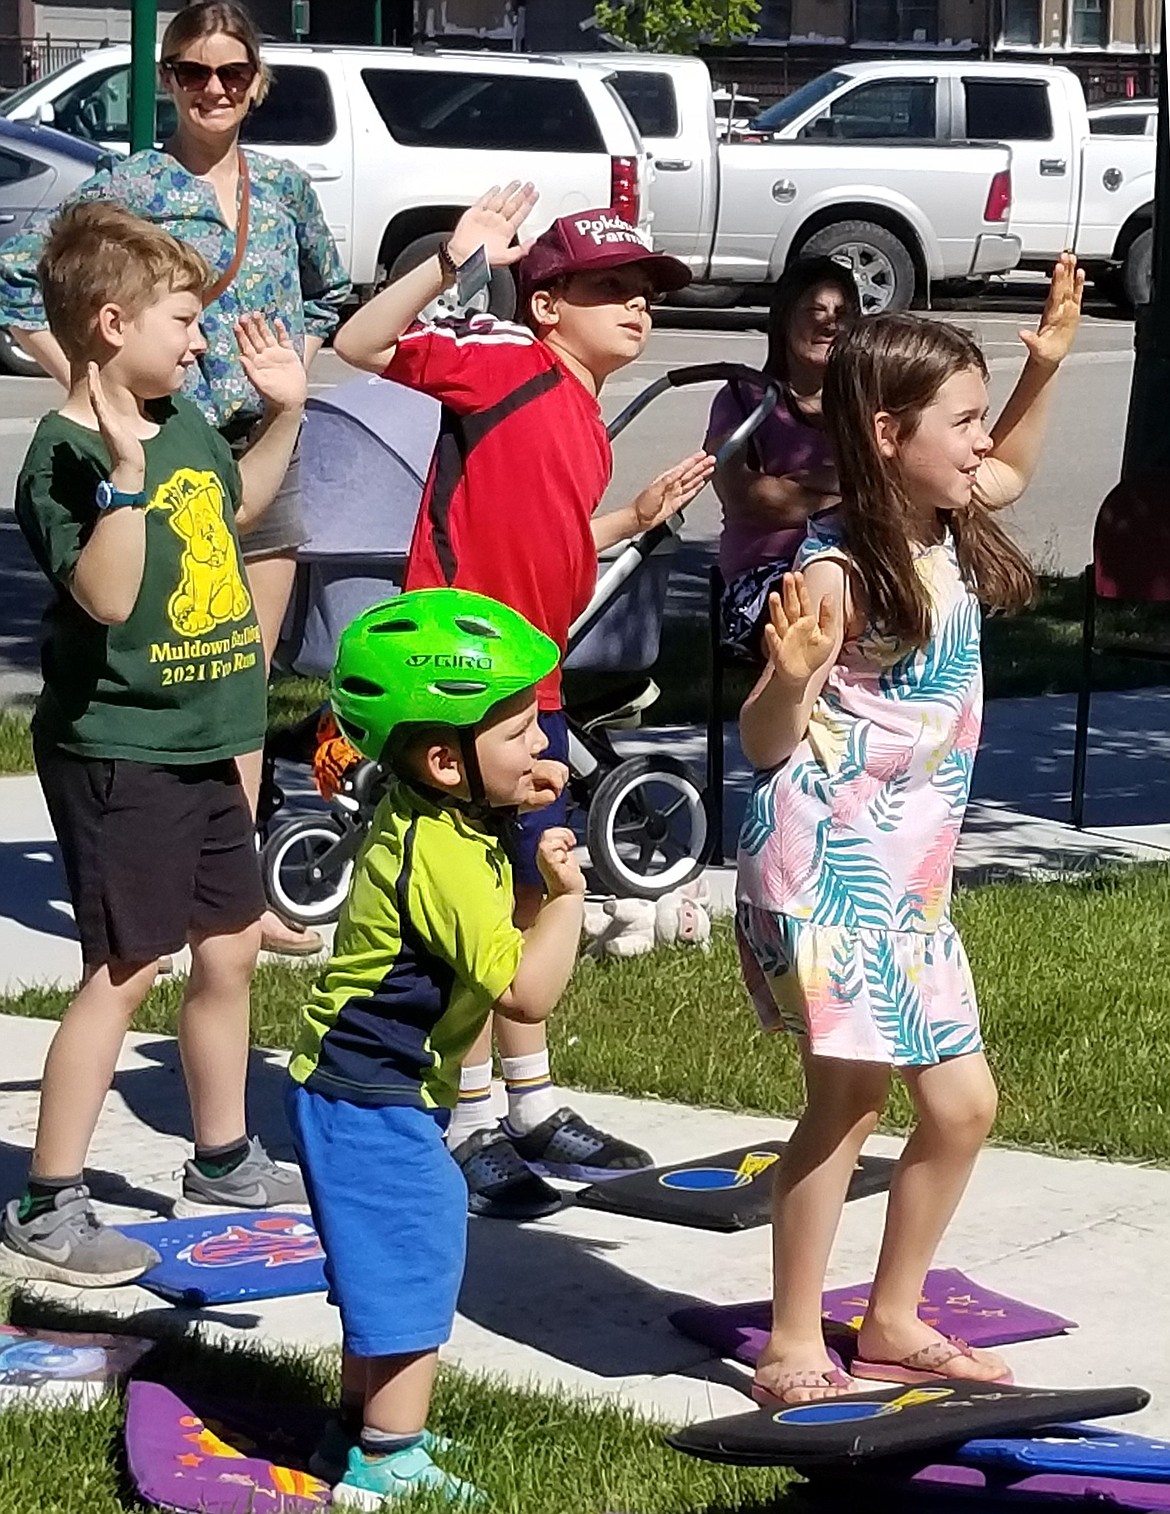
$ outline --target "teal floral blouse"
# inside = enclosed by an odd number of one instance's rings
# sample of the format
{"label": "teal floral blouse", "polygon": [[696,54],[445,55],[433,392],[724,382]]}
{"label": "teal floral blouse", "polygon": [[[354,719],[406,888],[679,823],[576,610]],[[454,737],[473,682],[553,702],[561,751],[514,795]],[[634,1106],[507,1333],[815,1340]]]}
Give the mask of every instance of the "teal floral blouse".
{"label": "teal floral blouse", "polygon": [[[189,371],[184,391],[216,429],[244,427],[263,413],[263,402],[245,378],[232,328],[240,313],[255,312],[283,319],[299,352],[307,335],[324,338],[339,324],[339,309],[351,287],[308,176],[292,163],[248,150],[246,156],[251,186],[249,233],[244,259],[231,286],[205,310],[202,325],[209,349]],[[217,275],[231,266],[236,238],[223,219],[214,189],[165,152],[149,149],[125,158],[111,159],[80,187],[73,200],[115,200],[202,253]],[[42,330],[46,324],[36,269],[56,207],[31,218],[25,231],[0,245],[0,326]]]}

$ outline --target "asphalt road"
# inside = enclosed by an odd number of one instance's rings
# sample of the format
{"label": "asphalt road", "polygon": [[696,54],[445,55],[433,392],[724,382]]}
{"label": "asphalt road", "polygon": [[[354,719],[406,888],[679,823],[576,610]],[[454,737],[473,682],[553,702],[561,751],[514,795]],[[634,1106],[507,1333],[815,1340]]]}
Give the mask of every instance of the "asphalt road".
{"label": "asphalt road", "polygon": [[[1088,561],[1094,512],[1118,476],[1132,366],[1133,327],[1102,304],[1090,303],[1077,347],[1060,376],[1048,445],[1032,489],[1011,513],[1010,525],[1041,568],[1075,574]],[[11,501],[21,462],[37,418],[57,401],[60,392],[50,380],[0,377],[0,703],[35,692],[38,624],[45,598],[43,583],[16,528]],[[762,311],[703,313],[665,311],[642,359],[609,382],[602,402],[608,420],[663,372],[686,364],[719,361],[759,364],[763,357]],[[657,473],[701,445],[713,386],[665,393],[615,443],[615,476],[607,503],[622,504]],[[944,307],[934,313],[974,331],[989,359],[993,414],[1010,390],[1024,355],[1017,329],[1036,320],[1042,295],[1040,287],[1019,286],[999,296],[984,296],[977,307]],[[709,489],[691,506],[685,528],[686,566],[698,568],[711,551],[719,530],[719,506]],[[319,392],[347,379],[351,372],[328,351],[313,370],[313,388]],[[690,593],[701,593],[694,573],[687,575]]]}

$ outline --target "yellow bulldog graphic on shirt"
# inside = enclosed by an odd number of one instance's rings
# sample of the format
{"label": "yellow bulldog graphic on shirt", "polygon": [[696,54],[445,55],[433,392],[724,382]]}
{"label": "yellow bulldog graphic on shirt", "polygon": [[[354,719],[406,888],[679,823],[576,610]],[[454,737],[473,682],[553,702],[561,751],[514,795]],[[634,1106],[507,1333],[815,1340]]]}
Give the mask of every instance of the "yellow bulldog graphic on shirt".
{"label": "yellow bulldog graphic on shirt", "polygon": [[167,612],[174,630],[184,637],[201,636],[220,625],[242,619],[251,610],[251,599],[241,572],[236,544],[224,518],[225,502],[222,484],[216,472],[179,469],[156,491],[148,509],[169,511],[169,524],[183,542],[178,585],[168,601]]}

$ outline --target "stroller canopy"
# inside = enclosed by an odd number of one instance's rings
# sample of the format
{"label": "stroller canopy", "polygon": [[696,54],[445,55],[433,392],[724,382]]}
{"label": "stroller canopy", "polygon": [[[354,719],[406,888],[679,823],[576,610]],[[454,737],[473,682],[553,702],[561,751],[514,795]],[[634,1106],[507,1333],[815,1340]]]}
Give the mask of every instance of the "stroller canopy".
{"label": "stroller canopy", "polygon": [[353,381],[308,400],[301,454],[303,508],[310,539],[298,554],[303,562],[342,557],[366,562],[387,557],[401,558],[408,550],[439,428],[440,406],[434,399],[390,381],[375,377]]}

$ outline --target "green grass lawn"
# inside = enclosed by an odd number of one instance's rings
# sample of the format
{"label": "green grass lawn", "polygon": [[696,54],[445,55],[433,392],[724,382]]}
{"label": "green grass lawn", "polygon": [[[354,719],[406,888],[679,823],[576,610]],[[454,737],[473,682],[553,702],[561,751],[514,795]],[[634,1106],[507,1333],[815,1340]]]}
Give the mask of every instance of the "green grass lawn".
{"label": "green grass lawn", "polygon": [[[1122,1159],[1170,1162],[1170,1088],[1164,1071],[1170,1038],[1170,997],[1164,991],[1164,965],[1170,958],[1170,867],[1153,866],[1053,882],[998,883],[959,893],[954,911],[970,955],[981,1000],[985,1036],[1003,1096],[995,1138],[1006,1143]],[[793,1045],[787,1037],[758,1035],[741,983],[729,924],[720,922],[709,954],[678,947],[623,962],[581,963],[549,1027],[559,1080],[572,1086],[737,1110],[791,1115],[800,1109],[800,1079]],[[259,969],[253,991],[254,1037],[261,1046],[287,1048],[295,1032],[298,1008],[314,972],[310,967],[275,966]],[[172,1033],[182,984],[167,980],[151,994],[135,1025],[144,1030]],[[43,1017],[59,1016],[69,996],[59,990],[30,990],[0,1002],[0,1010]],[[897,1095],[886,1128],[903,1129],[908,1107]]]}
{"label": "green grass lawn", "polygon": [[[448,1369],[441,1373],[430,1422],[433,1429],[459,1441],[462,1449],[443,1458],[450,1471],[475,1480],[489,1496],[488,1508],[504,1514],[601,1514],[608,1510],[647,1514],[751,1514],[785,1507],[774,1500],[792,1475],[778,1470],[751,1471],[708,1464],[683,1457],[662,1444],[663,1427],[639,1419],[624,1408],[512,1387],[501,1379],[479,1377]],[[121,1514],[146,1508],[131,1493],[121,1448],[124,1400],[115,1393],[91,1409],[5,1409],[0,1416],[0,1514]],[[337,1355],[281,1354],[213,1345],[189,1338],[163,1338],[141,1365],[141,1374],[181,1392],[183,1387],[239,1401],[310,1405],[333,1404],[337,1391]],[[19,1324],[50,1324],[34,1304],[19,1303],[12,1313]],[[105,1321],[84,1321],[58,1313],[50,1322],[60,1328],[103,1328]],[[409,1506],[419,1510],[450,1510],[433,1497],[421,1496]]]}

